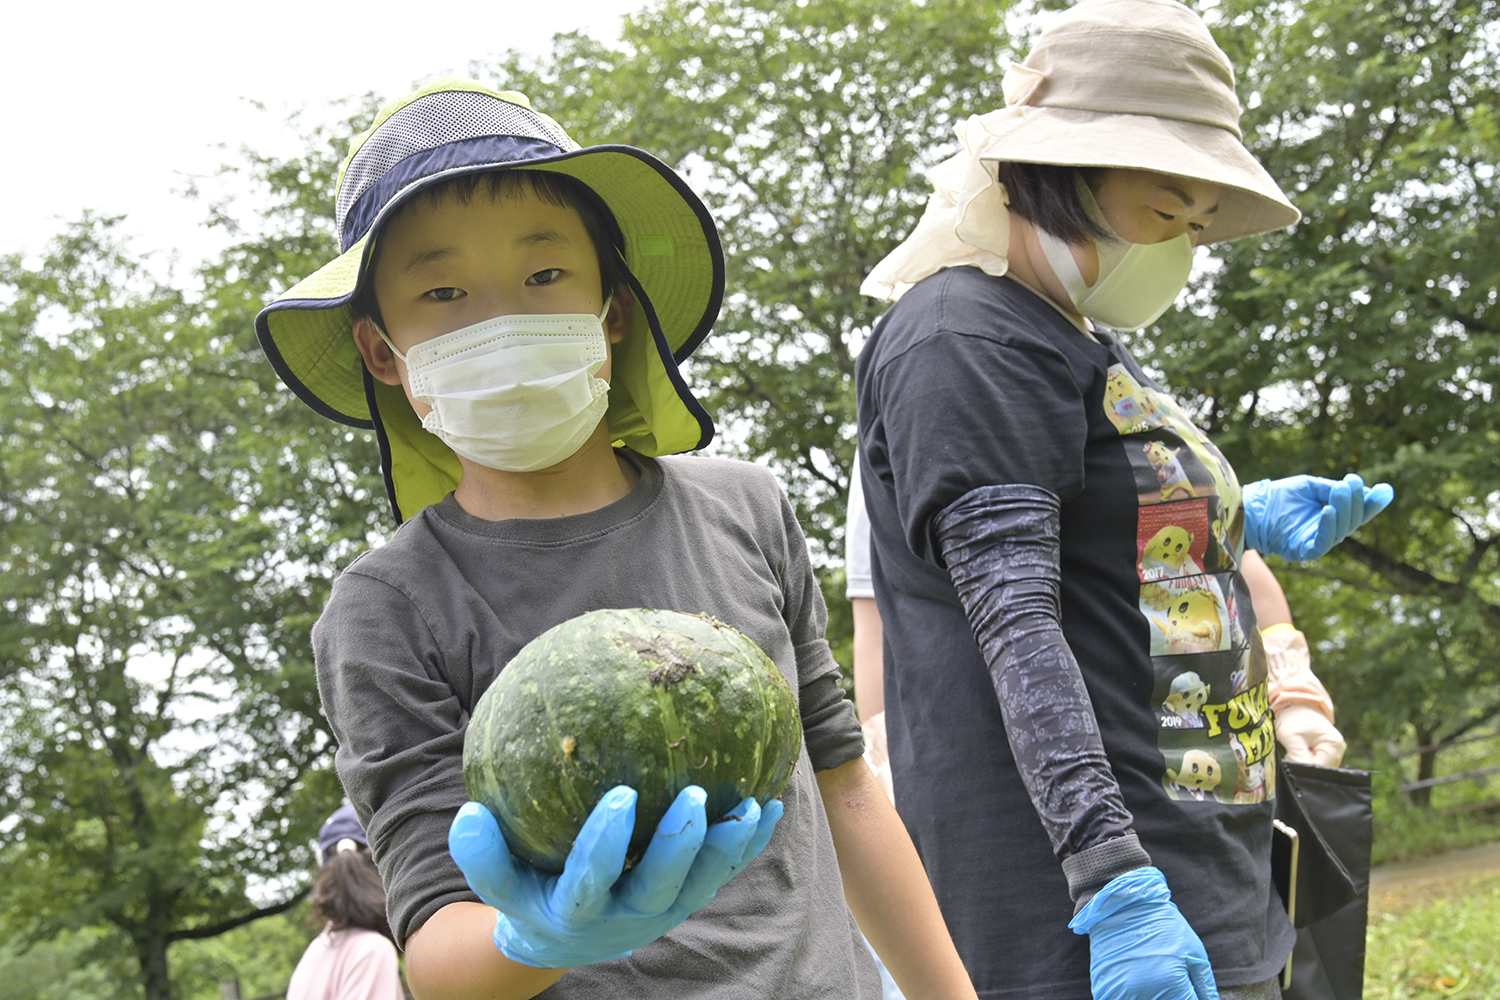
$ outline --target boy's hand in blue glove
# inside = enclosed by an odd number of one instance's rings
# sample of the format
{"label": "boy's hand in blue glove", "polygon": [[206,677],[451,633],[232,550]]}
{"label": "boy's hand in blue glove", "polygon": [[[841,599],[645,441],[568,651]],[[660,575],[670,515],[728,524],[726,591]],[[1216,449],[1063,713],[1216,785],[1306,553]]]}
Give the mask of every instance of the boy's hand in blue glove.
{"label": "boy's hand in blue glove", "polygon": [[1089,934],[1091,986],[1094,1000],[1219,1000],[1216,983],[1202,943],[1171,900],[1164,876],[1156,867],[1142,867],[1110,880],[1078,913],[1068,925],[1078,934]]}
{"label": "boy's hand in blue glove", "polygon": [[1340,481],[1304,475],[1275,480],[1262,480],[1246,485],[1243,490],[1245,517],[1245,546],[1263,553],[1272,553],[1288,560],[1299,561],[1319,558],[1386,507],[1394,497],[1393,487],[1385,483],[1366,488],[1361,476],[1351,473]]}
{"label": "boy's hand in blue glove", "polygon": [[766,847],[784,807],[775,799],[763,809],[750,797],[710,828],[705,819],[706,792],[694,785],[684,789],[664,816],[641,861],[621,879],[635,817],[636,791],[622,784],[604,795],[584,824],[560,875],[544,874],[512,857],[493,814],[479,802],[465,803],[450,827],[449,850],[473,890],[489,905],[500,911],[494,935],[496,947],[511,960],[539,968],[569,968],[627,956],[635,948],[651,943],[713,899],[718,889]]}

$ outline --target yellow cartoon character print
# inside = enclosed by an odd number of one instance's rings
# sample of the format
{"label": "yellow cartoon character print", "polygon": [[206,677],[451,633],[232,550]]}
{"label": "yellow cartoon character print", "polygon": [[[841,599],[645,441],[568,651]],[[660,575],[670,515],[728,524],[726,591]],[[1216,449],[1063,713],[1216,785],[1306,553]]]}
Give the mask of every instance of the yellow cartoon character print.
{"label": "yellow cartoon character print", "polygon": [[1147,543],[1143,549],[1139,567],[1141,580],[1150,581],[1197,574],[1202,571],[1191,555],[1191,547],[1196,538],[1194,533],[1178,525],[1167,525],[1159,530]]}
{"label": "yellow cartoon character print", "polygon": [[1200,749],[1190,749],[1183,754],[1180,770],[1166,769],[1166,789],[1175,799],[1191,799],[1201,801],[1213,801],[1217,799],[1216,791],[1222,780],[1222,768],[1215,755]]}
{"label": "yellow cartoon character print", "polygon": [[1198,495],[1178,459],[1179,449],[1170,449],[1162,441],[1152,440],[1143,444],[1142,449],[1151,465],[1155,469],[1157,478],[1161,486],[1161,502],[1168,502],[1174,499],[1192,498]]}
{"label": "yellow cartoon character print", "polygon": [[1121,434],[1129,434],[1161,424],[1156,394],[1136,382],[1123,365],[1116,364],[1109,367],[1106,372],[1105,401],[1106,415]]}
{"label": "yellow cartoon character print", "polygon": [[1239,739],[1231,739],[1231,745],[1235,753],[1237,768],[1237,782],[1233,802],[1241,804],[1251,804],[1264,801],[1268,798],[1267,771],[1264,761],[1250,762],[1248,752]]}
{"label": "yellow cartoon character print", "polygon": [[1186,671],[1173,679],[1168,695],[1164,700],[1159,715],[1161,728],[1182,729],[1200,729],[1207,726],[1202,711],[1210,696],[1210,688],[1195,671]]}
{"label": "yellow cartoon character print", "polygon": [[1118,434],[1130,471],[1138,510],[1135,538],[1140,610],[1155,677],[1151,697],[1163,767],[1158,778],[1167,797],[1183,802],[1211,802],[1233,809],[1267,801],[1274,796],[1273,733],[1262,653],[1250,647],[1252,617],[1236,575],[1244,518],[1239,482],[1225,457],[1170,396],[1127,361],[1117,361],[1106,369],[1101,414]]}
{"label": "yellow cartoon character print", "polygon": [[1204,585],[1176,593],[1158,587],[1150,596],[1156,602],[1149,617],[1154,627],[1151,655],[1176,655],[1225,650],[1226,623],[1224,603],[1220,596]]}

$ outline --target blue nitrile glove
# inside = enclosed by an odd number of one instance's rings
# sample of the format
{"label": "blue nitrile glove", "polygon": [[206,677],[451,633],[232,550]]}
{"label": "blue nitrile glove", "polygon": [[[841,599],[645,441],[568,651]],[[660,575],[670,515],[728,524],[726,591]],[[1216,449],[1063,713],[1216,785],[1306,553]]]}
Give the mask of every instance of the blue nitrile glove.
{"label": "blue nitrile glove", "polygon": [[1245,546],[1263,553],[1271,553],[1292,561],[1317,559],[1386,507],[1394,497],[1393,487],[1383,483],[1367,488],[1359,475],[1351,473],[1341,481],[1303,475],[1276,480],[1262,480],[1246,485],[1242,490],[1245,515]]}
{"label": "blue nitrile glove", "polygon": [[1133,870],[1110,881],[1078,912],[1068,926],[1078,934],[1089,934],[1091,987],[1094,1000],[1219,1000],[1216,982],[1202,943],[1172,901],[1163,873],[1153,866]]}
{"label": "blue nitrile glove", "polygon": [[507,958],[537,968],[569,968],[626,956],[658,938],[713,899],[719,888],[765,848],[784,809],[777,799],[763,809],[750,797],[711,827],[706,826],[705,792],[695,785],[684,789],[664,816],[642,859],[624,879],[621,875],[634,824],[636,792],[623,784],[606,793],[585,822],[560,875],[545,874],[511,856],[495,818],[480,802],[465,803],[450,827],[449,850],[471,887],[485,903],[500,911],[494,935],[495,944]]}

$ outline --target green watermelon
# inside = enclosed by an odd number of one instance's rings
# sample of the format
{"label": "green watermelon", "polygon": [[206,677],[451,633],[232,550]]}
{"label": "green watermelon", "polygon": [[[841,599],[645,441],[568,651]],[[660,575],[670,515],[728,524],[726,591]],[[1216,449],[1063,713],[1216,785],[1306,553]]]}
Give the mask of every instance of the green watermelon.
{"label": "green watermelon", "polygon": [[639,793],[627,866],[639,860],[663,815],[682,789],[695,783],[707,792],[706,814],[712,823],[749,796],[763,804],[780,795],[799,759],[802,733],[796,697],[775,663],[748,637],[711,617],[651,609],[610,609],[588,612],[548,630],[523,647],[479,700],[465,734],[463,761],[467,794],[492,810],[514,855],[542,871],[560,872],[585,819],[606,791],[623,783]]}

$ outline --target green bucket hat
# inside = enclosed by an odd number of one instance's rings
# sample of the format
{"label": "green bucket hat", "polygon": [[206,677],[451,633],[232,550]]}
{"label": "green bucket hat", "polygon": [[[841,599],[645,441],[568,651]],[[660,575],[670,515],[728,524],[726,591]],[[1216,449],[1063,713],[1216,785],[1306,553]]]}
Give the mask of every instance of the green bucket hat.
{"label": "green bucket hat", "polygon": [[533,110],[524,94],[496,91],[472,81],[444,78],[382,108],[369,129],[355,138],[340,170],[335,215],[342,253],[268,304],[255,320],[258,340],[281,380],[318,413],[341,423],[376,430],[391,507],[398,523],[456,488],[462,468],[448,445],[422,428],[400,385],[390,386],[370,376],[353,339],[353,301],[367,280],[375,233],[396,208],[425,187],[459,175],[505,169],[549,171],[569,175],[589,187],[613,214],[625,244],[618,249],[637,303],[628,335],[614,349],[607,421],[614,443],[653,457],[705,447],[714,434],[712,419],[688,388],[678,368],[710,331],[724,296],[724,260],[716,229],[707,208],[671,168],[646,152],[624,145],[579,146],[550,118]]}

